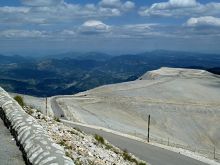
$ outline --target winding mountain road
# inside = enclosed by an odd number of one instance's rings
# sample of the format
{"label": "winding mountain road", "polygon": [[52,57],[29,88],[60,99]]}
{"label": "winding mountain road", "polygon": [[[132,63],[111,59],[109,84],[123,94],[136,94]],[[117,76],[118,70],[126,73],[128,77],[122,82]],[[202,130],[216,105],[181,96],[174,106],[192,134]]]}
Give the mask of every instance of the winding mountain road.
{"label": "winding mountain road", "polygon": [[[76,128],[78,128],[89,134],[98,134],[102,136],[114,145],[122,149],[125,149],[139,158],[148,162],[152,165],[206,165],[208,164],[199,161],[180,154],[167,150],[145,143],[135,140],[118,135],[104,131],[104,130],[97,129],[76,124],[63,119],[66,119],[66,117],[62,117],[61,121],[66,125]],[[60,118],[64,113],[55,100],[59,97],[54,97],[52,98],[51,99],[51,107],[54,113],[54,115]],[[70,96],[63,96],[66,97],[72,97]]]}
{"label": "winding mountain road", "polygon": [[102,136],[106,139],[111,143],[120,148],[124,150],[125,149],[139,158],[148,162],[152,165],[208,165],[204,163],[199,161],[185,156],[174,152],[157,147],[152,145],[135,140],[111,133],[102,130],[91,128],[76,124],[63,120],[61,120],[65,125],[80,129],[81,130],[89,134],[98,134]]}

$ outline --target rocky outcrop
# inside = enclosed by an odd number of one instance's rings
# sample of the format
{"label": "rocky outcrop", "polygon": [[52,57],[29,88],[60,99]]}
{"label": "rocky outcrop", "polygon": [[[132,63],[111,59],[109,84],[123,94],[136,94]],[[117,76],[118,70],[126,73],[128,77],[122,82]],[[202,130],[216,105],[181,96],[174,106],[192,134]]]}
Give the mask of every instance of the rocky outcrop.
{"label": "rocky outcrop", "polygon": [[47,165],[51,164],[56,165],[74,165],[73,161],[68,157],[65,156],[64,148],[54,142],[48,134],[48,133],[33,117],[29,115],[18,105],[16,101],[9,96],[1,87],[0,89],[0,114],[5,123],[10,129],[16,139],[18,144],[23,152],[26,159],[27,164],[38,165]]}
{"label": "rocky outcrop", "polygon": [[63,122],[63,120],[60,121],[58,118],[54,118],[46,116],[36,109],[27,106],[23,108],[27,113],[34,117],[37,121],[48,133],[53,140],[58,144],[64,147],[65,152],[68,156],[74,160],[75,164],[84,165],[89,165],[93,164],[98,165],[134,165],[138,164],[145,165],[147,164],[143,161],[142,161],[133,155],[124,151],[123,151],[109,143],[109,142],[102,137],[98,135],[88,135],[78,129],[66,126]]}

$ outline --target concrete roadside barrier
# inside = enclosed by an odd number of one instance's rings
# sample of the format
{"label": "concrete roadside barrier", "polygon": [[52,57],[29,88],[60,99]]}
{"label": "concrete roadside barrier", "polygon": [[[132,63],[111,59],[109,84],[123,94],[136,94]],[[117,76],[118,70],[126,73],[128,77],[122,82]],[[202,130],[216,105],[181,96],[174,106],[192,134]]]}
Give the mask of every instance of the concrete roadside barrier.
{"label": "concrete roadside barrier", "polygon": [[74,165],[74,163],[69,157],[65,156],[65,152],[63,148],[57,144],[51,139],[46,130],[31,116],[26,113],[14,99],[9,96],[7,92],[0,87],[0,115],[6,125],[11,131],[24,155],[26,163],[32,165]]}

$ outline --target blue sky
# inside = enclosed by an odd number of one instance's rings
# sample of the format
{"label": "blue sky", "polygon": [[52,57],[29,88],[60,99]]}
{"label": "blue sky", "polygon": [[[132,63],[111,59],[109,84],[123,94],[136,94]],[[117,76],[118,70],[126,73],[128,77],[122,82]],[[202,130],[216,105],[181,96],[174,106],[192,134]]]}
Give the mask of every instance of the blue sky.
{"label": "blue sky", "polygon": [[22,54],[29,55],[48,54],[75,51],[85,52],[94,51],[110,53],[135,53],[159,49],[201,52],[220,53],[220,2],[212,0],[111,0],[9,0],[0,1],[0,53],[7,54]]}

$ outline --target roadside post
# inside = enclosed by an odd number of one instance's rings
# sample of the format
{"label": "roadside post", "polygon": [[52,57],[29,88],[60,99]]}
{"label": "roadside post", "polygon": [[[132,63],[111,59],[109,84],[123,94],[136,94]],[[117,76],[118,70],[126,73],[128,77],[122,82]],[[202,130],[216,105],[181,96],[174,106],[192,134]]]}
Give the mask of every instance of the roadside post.
{"label": "roadside post", "polygon": [[147,140],[149,144],[150,136],[150,115],[148,115],[148,135]]}
{"label": "roadside post", "polygon": [[46,100],[46,117],[47,115],[47,100],[48,102],[47,98],[47,96],[45,102]]}
{"label": "roadside post", "polygon": [[216,159],[216,150],[214,145],[214,159]]}

